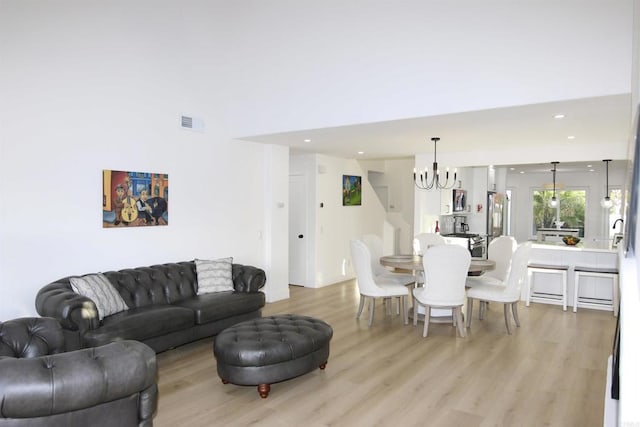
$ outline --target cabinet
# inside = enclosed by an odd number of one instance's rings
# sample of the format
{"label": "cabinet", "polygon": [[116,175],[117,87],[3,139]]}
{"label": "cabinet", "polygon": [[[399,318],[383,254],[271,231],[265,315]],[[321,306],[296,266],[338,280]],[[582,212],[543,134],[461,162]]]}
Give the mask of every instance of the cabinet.
{"label": "cabinet", "polygon": [[440,190],[440,215],[448,215],[453,213],[453,208],[452,204],[453,198],[453,190]]}

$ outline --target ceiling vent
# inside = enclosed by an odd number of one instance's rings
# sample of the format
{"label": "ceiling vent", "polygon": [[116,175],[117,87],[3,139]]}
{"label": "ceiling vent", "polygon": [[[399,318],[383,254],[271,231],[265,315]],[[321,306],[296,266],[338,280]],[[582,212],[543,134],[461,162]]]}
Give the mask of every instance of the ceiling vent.
{"label": "ceiling vent", "polygon": [[190,116],[186,115],[181,115],[181,128],[187,130],[202,132],[204,131],[204,123],[203,119]]}

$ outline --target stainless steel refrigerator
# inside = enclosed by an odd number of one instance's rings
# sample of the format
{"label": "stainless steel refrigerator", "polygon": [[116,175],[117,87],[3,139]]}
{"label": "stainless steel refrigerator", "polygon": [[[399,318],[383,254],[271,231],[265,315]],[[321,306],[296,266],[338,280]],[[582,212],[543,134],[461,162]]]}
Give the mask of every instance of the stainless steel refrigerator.
{"label": "stainless steel refrigerator", "polygon": [[488,243],[494,238],[498,237],[504,234],[505,216],[507,209],[507,199],[503,193],[493,192],[487,192],[487,237]]}

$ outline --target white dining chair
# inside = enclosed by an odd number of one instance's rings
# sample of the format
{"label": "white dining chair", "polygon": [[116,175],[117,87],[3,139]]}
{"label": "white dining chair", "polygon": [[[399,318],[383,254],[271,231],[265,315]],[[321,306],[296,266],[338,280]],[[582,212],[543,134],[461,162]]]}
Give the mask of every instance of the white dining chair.
{"label": "white dining chair", "polygon": [[[466,336],[464,322],[462,318],[462,307],[465,301],[465,281],[471,260],[470,252],[461,246],[453,245],[439,245],[430,247],[423,256],[423,263],[426,281],[425,287],[413,289],[414,307],[425,306],[423,337],[427,337],[429,324],[431,308],[451,308],[453,312],[453,324],[457,326],[461,338]],[[418,316],[414,314],[414,325],[417,325]]]}
{"label": "white dining chair", "polygon": [[494,239],[489,243],[487,259],[495,262],[495,268],[486,272],[479,276],[469,276],[466,283],[467,287],[472,287],[483,284],[489,284],[504,285],[510,271],[513,254],[517,248],[517,242],[513,236],[501,236]]}
{"label": "white dining chair", "polygon": [[423,255],[429,247],[434,246],[443,245],[447,244],[445,240],[441,235],[434,233],[421,233],[416,235],[414,239],[413,244],[414,253],[418,255]]}
{"label": "white dining chair", "polygon": [[369,314],[369,327],[373,322],[375,310],[375,302],[376,298],[381,298],[385,299],[397,297],[403,314],[404,324],[408,324],[408,298],[409,292],[406,285],[414,283],[412,281],[402,284],[398,284],[393,281],[382,278],[375,278],[372,270],[371,255],[367,245],[361,240],[351,240],[350,244],[352,260],[356,275],[357,283],[360,295],[360,302],[356,318],[359,319],[364,307],[366,297],[370,297]]}
{"label": "white dining chair", "polygon": [[371,265],[374,276],[377,279],[382,279],[386,281],[392,281],[398,284],[406,285],[408,283],[415,283],[416,278],[413,274],[405,273],[398,273],[389,270],[380,263],[380,259],[383,255],[383,240],[378,236],[374,234],[366,234],[362,236],[362,240],[367,246],[371,255]]}
{"label": "white dining chair", "polygon": [[[439,234],[433,233],[421,233],[416,235],[413,241],[413,246],[414,254],[419,255],[423,255],[426,250],[433,246],[445,245],[446,243],[445,239]],[[416,285],[424,285],[425,281],[424,271],[419,271],[416,275]]]}
{"label": "white dining chair", "polygon": [[[471,327],[471,323],[473,308],[473,301],[478,300],[481,302],[496,302],[504,304],[504,316],[507,333],[511,334],[510,316],[509,311],[511,311],[515,322],[518,327],[521,325],[518,317],[517,306],[521,296],[521,289],[525,284],[527,280],[528,271],[527,271],[531,248],[531,242],[527,242],[519,245],[513,256],[510,270],[506,281],[504,285],[496,284],[483,284],[475,286],[467,290],[467,327]],[[479,319],[483,318],[482,311]]]}

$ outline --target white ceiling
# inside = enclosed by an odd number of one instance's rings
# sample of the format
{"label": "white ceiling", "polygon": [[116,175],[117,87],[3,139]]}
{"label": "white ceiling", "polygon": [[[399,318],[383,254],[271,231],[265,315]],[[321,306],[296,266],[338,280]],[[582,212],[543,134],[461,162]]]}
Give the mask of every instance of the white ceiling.
{"label": "white ceiling", "polygon": [[[471,151],[480,149],[521,148],[547,144],[575,146],[578,151],[583,144],[619,143],[628,141],[631,122],[631,94],[615,95],[469,112],[326,128],[301,130],[289,132],[241,137],[241,140],[289,146],[292,153],[316,153],[345,158],[376,159],[412,157],[419,153],[433,153],[433,144],[429,138],[436,136],[441,138],[437,146],[438,153],[445,152]],[[563,119],[553,118],[557,114],[565,114]]]}

